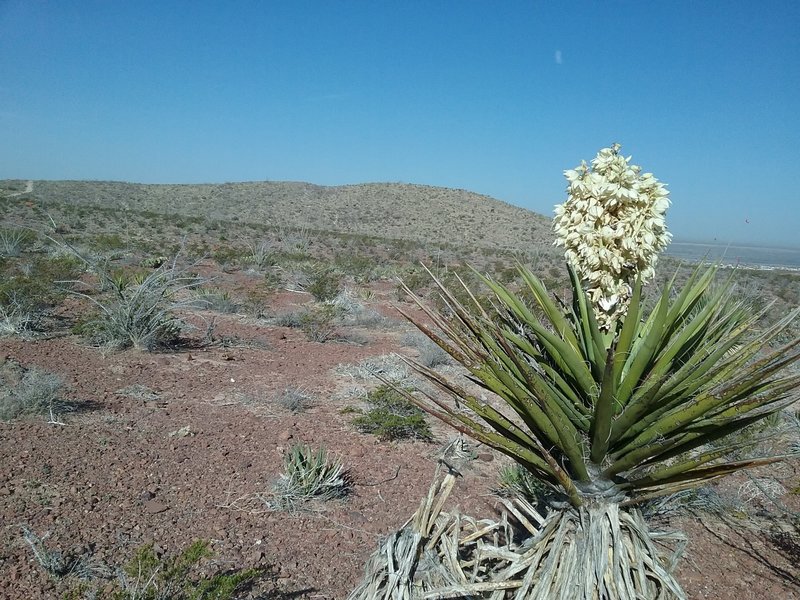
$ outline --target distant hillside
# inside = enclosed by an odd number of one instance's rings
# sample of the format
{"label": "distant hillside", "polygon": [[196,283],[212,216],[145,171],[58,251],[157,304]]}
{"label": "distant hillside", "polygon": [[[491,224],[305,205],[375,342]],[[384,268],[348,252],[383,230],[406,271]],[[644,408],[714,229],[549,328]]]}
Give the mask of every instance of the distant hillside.
{"label": "distant hillside", "polygon": [[[549,246],[553,240],[549,218],[486,196],[463,190],[397,183],[375,183],[327,187],[298,182],[260,182],[190,185],[159,185],[88,181],[33,181],[32,190],[24,196],[45,204],[53,202],[181,214],[219,220],[234,220],[286,227],[300,227],[428,242],[440,242],[528,251],[537,246]],[[26,183],[8,180],[0,183],[0,195],[19,195]]]}

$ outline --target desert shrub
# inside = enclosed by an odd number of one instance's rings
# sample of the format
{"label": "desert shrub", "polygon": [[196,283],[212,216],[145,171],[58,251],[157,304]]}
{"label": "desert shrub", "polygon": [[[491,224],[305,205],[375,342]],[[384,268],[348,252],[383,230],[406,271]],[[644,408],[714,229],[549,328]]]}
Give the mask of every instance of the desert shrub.
{"label": "desert shrub", "polygon": [[[413,267],[399,274],[402,283],[412,291],[418,294],[429,288],[431,281],[430,275],[420,267]],[[397,290],[398,300],[406,300],[407,297],[403,289],[402,285],[398,285]]]}
{"label": "desert shrub", "polygon": [[19,257],[24,250],[35,240],[35,236],[32,231],[22,228],[2,228],[0,231],[0,256],[9,257]]}
{"label": "desert shrub", "polygon": [[351,421],[359,431],[376,435],[381,440],[390,441],[404,439],[415,439],[427,441],[432,440],[432,433],[422,411],[406,399],[400,391],[388,385],[383,385],[368,393],[366,401],[371,408]]}
{"label": "desert shrub", "polygon": [[78,291],[74,292],[90,301],[98,308],[97,315],[86,323],[83,331],[93,342],[120,348],[132,347],[149,351],[175,343],[184,326],[174,313],[177,309],[197,306],[197,300],[179,300],[178,295],[186,289],[196,287],[199,280],[197,276],[176,266],[176,261],[172,260],[146,275],[133,279],[117,278],[102,268],[98,269],[98,287],[109,291],[108,298]]}
{"label": "desert shrub", "polygon": [[123,250],[127,245],[119,234],[114,233],[112,234],[97,234],[92,241],[92,246],[97,250],[103,252]]}
{"label": "desert shrub", "polygon": [[280,229],[279,236],[284,247],[289,251],[306,253],[315,240],[314,234],[307,228],[292,229],[294,230]]}
{"label": "desert shrub", "polygon": [[334,339],[337,331],[335,322],[340,313],[336,307],[331,305],[324,305],[305,309],[299,316],[300,328],[312,342],[313,341],[322,343]]}
{"label": "desert shrub", "polygon": [[46,549],[39,539],[38,548],[28,542],[34,550],[36,557],[47,572],[53,574],[53,567],[41,560],[40,555],[47,561],[53,561],[60,572],[57,577],[72,575],[85,580],[99,575],[106,579],[116,575],[110,583],[99,585],[84,581],[72,587],[62,598],[66,600],[84,600],[92,598],[104,598],[112,600],[228,600],[236,597],[266,572],[262,569],[251,569],[220,573],[210,576],[205,573],[205,564],[213,555],[207,541],[201,540],[195,541],[176,556],[160,557],[152,543],[138,548],[130,561],[124,565],[113,570],[98,564],[86,555],[77,558],[70,555],[64,556],[60,552]]}
{"label": "desert shrub", "polygon": [[279,270],[268,270],[264,275],[263,286],[268,290],[273,291],[279,288],[283,285],[283,278]]}
{"label": "desert shrub", "polygon": [[427,337],[416,331],[404,335],[401,339],[401,344],[407,346],[415,348],[419,353],[418,362],[423,365],[430,368],[451,363],[450,356]]}
{"label": "desert shrub", "polygon": [[275,244],[267,239],[252,243],[248,247],[248,252],[246,258],[247,262],[257,268],[262,270],[275,265],[277,261]]}
{"label": "desert shrub", "polygon": [[277,314],[272,321],[275,325],[280,327],[297,328],[301,328],[301,319],[302,311],[290,311],[283,313]]}
{"label": "desert shrub", "polygon": [[268,504],[274,508],[294,511],[310,500],[328,500],[344,498],[350,491],[350,481],[340,459],[331,459],[323,446],[315,451],[308,445],[298,444],[291,447],[284,456],[284,469],[273,487],[272,499]]}
{"label": "desert shrub", "polygon": [[347,377],[357,381],[373,381],[378,378],[385,381],[387,380],[392,382],[399,383],[409,379],[410,375],[409,369],[403,361],[396,355],[380,355],[367,358],[361,361],[357,364],[344,364],[338,365],[335,369],[336,374],[342,377]]}
{"label": "desert shrub", "polygon": [[353,277],[356,281],[363,282],[373,280],[373,274],[378,265],[374,258],[363,253],[350,252],[346,253],[341,253],[337,254],[334,260],[334,264],[340,271]]}
{"label": "desert shrub", "polygon": [[337,308],[340,313],[340,317],[344,324],[349,325],[368,328],[382,326],[387,322],[387,318],[382,315],[376,310],[366,307],[360,300],[355,293],[348,288],[343,288],[329,303]]}
{"label": "desert shrub", "polygon": [[342,281],[342,274],[337,270],[331,267],[318,266],[308,272],[308,283],[305,290],[312,294],[315,299],[320,302],[324,302],[332,300],[336,297],[340,290]]}
{"label": "desert shrub", "polygon": [[209,576],[196,573],[203,560],[213,556],[207,541],[199,540],[193,543],[177,556],[161,558],[155,552],[152,545],[146,545],[138,550],[132,560],[118,572],[116,589],[112,596],[112,600],[183,600],[211,598],[221,600],[233,598],[235,593],[247,584],[253,582],[260,574],[259,569],[251,569],[230,573],[225,573]]}
{"label": "desert shrub", "polygon": [[246,263],[248,258],[248,251],[232,246],[224,245],[216,248],[212,253],[211,257],[217,264],[224,267]]}
{"label": "desert shrub", "polygon": [[[87,579],[100,574],[106,574],[105,570],[100,564],[93,560],[90,554],[86,554],[71,552],[63,552],[56,549],[48,548],[43,539],[24,524],[21,528],[23,540],[27,543],[33,553],[35,560],[48,576],[55,579],[60,579],[68,576],[72,576],[82,579]],[[79,600],[84,599],[84,591],[87,586],[79,585],[80,596],[74,593],[68,593],[65,598]]]}
{"label": "desert shrub", "polygon": [[293,387],[287,387],[276,395],[275,400],[281,407],[293,413],[300,413],[313,405],[313,399],[301,389]]}

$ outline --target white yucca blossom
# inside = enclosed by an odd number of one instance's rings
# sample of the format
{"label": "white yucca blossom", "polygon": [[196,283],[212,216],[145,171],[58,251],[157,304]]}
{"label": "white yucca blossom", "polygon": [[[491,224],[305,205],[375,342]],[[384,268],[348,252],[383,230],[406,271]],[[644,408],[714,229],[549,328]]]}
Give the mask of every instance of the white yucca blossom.
{"label": "white yucca blossom", "polygon": [[600,150],[589,166],[583,160],[580,166],[563,172],[568,181],[566,202],[555,207],[554,229],[557,236],[556,245],[565,246],[565,257],[584,281],[586,289],[594,305],[598,320],[603,328],[610,329],[616,318],[625,313],[631,292],[631,284],[640,273],[644,282],[653,277],[658,255],[668,244],[672,235],[666,230],[665,214],[670,202],[665,186],[650,173],[642,174],[639,166],[630,164],[631,157],[619,155],[620,145],[614,144],[610,147]]}

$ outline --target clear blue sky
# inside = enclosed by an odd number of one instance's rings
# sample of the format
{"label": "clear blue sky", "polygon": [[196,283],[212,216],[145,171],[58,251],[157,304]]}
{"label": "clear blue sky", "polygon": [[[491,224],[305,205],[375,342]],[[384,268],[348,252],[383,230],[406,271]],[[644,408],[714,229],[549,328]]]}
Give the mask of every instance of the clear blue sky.
{"label": "clear blue sky", "polygon": [[160,183],[293,180],[325,184],[398,181],[469,189],[546,214],[565,197],[562,171],[592,157],[598,149],[618,140],[627,154],[670,186],[673,202],[667,221],[677,239],[755,242],[800,246],[800,187],[795,185],[800,161],[800,2],[623,2],[333,1],[189,2],[0,0],[0,178],[117,180]]}

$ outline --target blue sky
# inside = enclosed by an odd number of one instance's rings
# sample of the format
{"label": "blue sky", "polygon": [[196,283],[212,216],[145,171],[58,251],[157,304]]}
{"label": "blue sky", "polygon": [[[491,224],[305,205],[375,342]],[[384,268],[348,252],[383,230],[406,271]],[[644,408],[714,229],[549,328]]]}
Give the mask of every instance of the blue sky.
{"label": "blue sky", "polygon": [[292,180],[328,185],[382,181],[398,181],[470,189],[547,215],[565,198],[563,172],[615,141],[639,164],[669,185],[673,202],[667,221],[677,239],[800,245],[800,187],[793,186],[800,155],[800,2],[596,2],[360,1],[164,2],[0,0],[0,178],[118,180],[151,183]]}

